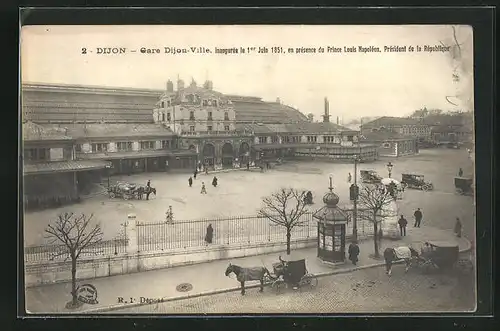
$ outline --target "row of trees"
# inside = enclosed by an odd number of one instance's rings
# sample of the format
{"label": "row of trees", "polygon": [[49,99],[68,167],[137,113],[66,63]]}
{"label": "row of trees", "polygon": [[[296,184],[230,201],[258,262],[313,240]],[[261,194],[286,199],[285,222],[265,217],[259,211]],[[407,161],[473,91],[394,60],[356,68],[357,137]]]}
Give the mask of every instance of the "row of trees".
{"label": "row of trees", "polygon": [[[65,213],[58,216],[56,220],[45,229],[47,243],[61,245],[62,249],[52,256],[52,258],[63,255],[71,261],[71,292],[72,300],[65,305],[69,308],[75,308],[82,304],[78,300],[78,291],[76,275],[77,267],[77,262],[82,253],[89,250],[99,244],[103,238],[103,233],[99,224],[92,224],[93,215],[76,215],[72,213]],[[283,188],[269,196],[262,199],[263,207],[259,210],[258,215],[266,218],[271,222],[286,229],[286,238],[287,256],[291,253],[292,230],[297,227],[305,225],[307,221],[303,217],[308,211],[304,193],[292,188]],[[385,190],[380,190],[374,186],[365,186],[359,192],[359,203],[360,207],[370,210],[369,216],[365,219],[374,223],[374,256],[379,257],[378,241],[375,239],[378,232],[378,226],[384,217],[383,211],[392,201],[391,195]]]}

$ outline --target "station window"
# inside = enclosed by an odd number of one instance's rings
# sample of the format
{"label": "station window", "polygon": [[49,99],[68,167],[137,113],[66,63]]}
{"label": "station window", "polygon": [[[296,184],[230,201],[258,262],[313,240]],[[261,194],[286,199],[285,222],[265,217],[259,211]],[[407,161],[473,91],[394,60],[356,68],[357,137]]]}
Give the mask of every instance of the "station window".
{"label": "station window", "polygon": [[169,111],[167,114],[167,121],[170,122],[171,120],[171,114]]}
{"label": "station window", "polygon": [[170,148],[170,141],[168,140],[162,140],[161,143],[162,149],[166,149]]}
{"label": "station window", "polygon": [[213,129],[213,126],[207,126],[207,129],[210,133]]}
{"label": "station window", "polygon": [[263,144],[261,143],[266,143],[267,141],[267,137],[261,137],[263,136],[259,137],[258,136],[259,143]]}
{"label": "station window", "polygon": [[116,145],[118,151],[127,151],[132,150],[132,142],[117,142]]}
{"label": "station window", "polygon": [[195,126],[190,126],[190,132],[194,132],[195,130]]}
{"label": "station window", "polygon": [[194,111],[190,111],[190,115],[189,119],[191,120],[195,120],[195,118]]}
{"label": "station window", "polygon": [[92,152],[97,153],[102,152],[106,152],[107,150],[107,143],[96,143],[92,144]]}
{"label": "station window", "polygon": [[155,148],[155,141],[144,141],[142,142],[141,143],[141,149],[144,150],[150,150]]}
{"label": "station window", "polygon": [[228,112],[225,112],[224,115],[224,119],[225,121],[229,121],[229,119]]}
{"label": "station window", "polygon": [[211,121],[212,120],[213,120],[212,116],[212,112],[210,112],[212,111],[208,112],[207,120]]}
{"label": "station window", "polygon": [[227,126],[224,126],[225,131],[230,131],[230,126],[226,125]]}

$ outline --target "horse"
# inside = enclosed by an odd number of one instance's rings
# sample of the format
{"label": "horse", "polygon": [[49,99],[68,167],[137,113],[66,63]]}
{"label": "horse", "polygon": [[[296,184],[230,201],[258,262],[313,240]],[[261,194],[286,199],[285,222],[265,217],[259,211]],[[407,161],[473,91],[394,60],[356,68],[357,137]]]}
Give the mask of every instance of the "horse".
{"label": "horse", "polygon": [[244,268],[230,263],[225,272],[225,275],[228,276],[232,273],[236,274],[236,279],[240,282],[241,286],[241,295],[245,295],[245,282],[247,281],[260,280],[260,288],[259,292],[263,292],[264,283],[264,279],[265,275],[271,276],[267,268],[263,267]]}
{"label": "horse", "polygon": [[149,200],[149,196],[151,193],[155,195],[156,195],[156,190],[154,187],[144,186],[139,186],[136,191],[138,199],[141,200],[143,195],[146,194],[146,199]]}
{"label": "horse", "polygon": [[399,261],[404,260],[406,265],[405,272],[409,272],[408,271],[412,263],[412,260],[416,258],[420,258],[419,254],[416,250],[411,247],[401,246],[402,247],[390,248],[386,248],[384,251],[384,255],[386,270],[386,274],[391,277],[392,271],[392,263]]}

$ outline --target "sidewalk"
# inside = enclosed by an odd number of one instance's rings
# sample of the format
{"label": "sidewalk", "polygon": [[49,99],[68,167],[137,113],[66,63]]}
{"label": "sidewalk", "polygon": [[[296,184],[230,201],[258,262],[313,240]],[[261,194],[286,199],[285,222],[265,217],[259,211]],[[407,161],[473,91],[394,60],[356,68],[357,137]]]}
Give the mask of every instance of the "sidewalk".
{"label": "sidewalk", "polygon": [[[337,265],[326,264],[317,259],[317,247],[293,250],[290,256],[286,256],[285,252],[225,260],[221,260],[200,264],[156,270],[145,272],[80,281],[79,284],[89,283],[95,286],[98,292],[97,303],[93,305],[85,304],[77,310],[66,310],[65,305],[70,299],[71,283],[47,285],[26,289],[26,308],[29,313],[101,313],[115,309],[136,306],[141,304],[141,298],[153,299],[166,301],[230,291],[239,290],[239,284],[232,273],[231,278],[224,275],[229,262],[245,267],[266,266],[272,273],[272,263],[277,262],[280,254],[286,260],[291,260],[305,258],[309,273],[319,276],[353,271],[362,268],[368,268],[384,265],[384,260],[375,260],[370,257],[374,250],[373,240],[369,239],[359,242],[360,252],[358,267],[353,266],[348,260],[345,264]],[[412,244],[417,249],[427,240],[456,242],[462,252],[470,249],[470,242],[464,238],[457,238],[452,232],[430,227],[408,228],[408,235],[400,240],[383,240],[379,250],[381,254],[385,248]],[[193,288],[188,292],[177,292],[176,287],[183,283],[190,283]],[[245,286],[249,287],[259,282],[250,282]],[[123,298],[125,303],[118,303],[119,298]]]}

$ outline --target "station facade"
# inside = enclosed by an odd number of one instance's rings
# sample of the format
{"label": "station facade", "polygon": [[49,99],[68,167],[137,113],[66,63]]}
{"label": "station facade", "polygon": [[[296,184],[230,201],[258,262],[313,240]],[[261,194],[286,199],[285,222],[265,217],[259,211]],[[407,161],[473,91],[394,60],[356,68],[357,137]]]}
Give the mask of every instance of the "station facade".
{"label": "station facade", "polygon": [[[236,168],[280,158],[310,159],[322,159],[351,162],[355,155],[367,162],[379,158],[379,146],[360,141],[359,133],[329,121],[328,103],[325,99],[325,113],[323,122],[313,123],[301,112],[280,102],[267,102],[257,97],[226,95],[214,90],[212,82],[207,80],[201,87],[192,80],[188,87],[179,79],[175,90],[173,82],[168,81],[164,90],[157,90],[50,84],[22,84],[22,105],[25,199],[36,201],[50,199],[59,201],[74,201],[87,192],[86,183],[103,181],[104,177],[116,174],[129,174],[143,172],[192,171],[201,164],[211,169]],[[52,193],[50,183],[54,183],[55,177],[59,187],[66,188]]]}

